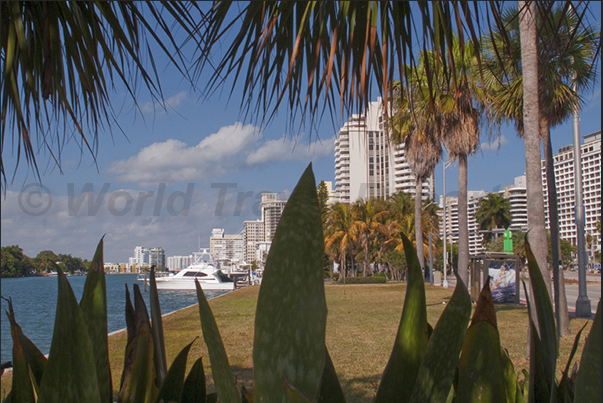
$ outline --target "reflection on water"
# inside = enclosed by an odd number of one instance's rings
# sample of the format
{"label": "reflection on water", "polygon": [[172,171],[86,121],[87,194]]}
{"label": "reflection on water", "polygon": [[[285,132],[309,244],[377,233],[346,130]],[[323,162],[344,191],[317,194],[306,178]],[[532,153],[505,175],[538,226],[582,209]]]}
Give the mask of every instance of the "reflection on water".
{"label": "reflection on water", "polygon": [[[3,297],[12,298],[17,323],[21,326],[25,335],[32,340],[45,355],[49,352],[52,338],[56,305],[58,282],[58,277],[30,277],[26,278],[1,279],[1,293]],[[136,274],[111,274],[106,276],[108,320],[108,331],[112,332],[125,328],[125,288],[127,284],[133,299],[133,285],[142,282],[136,282]],[[196,291],[192,290],[158,290],[162,315],[197,303]],[[10,332],[10,325],[6,314],[2,314],[1,325],[1,362],[12,361],[12,340]],[[82,294],[86,276],[72,276],[68,278],[78,302]],[[210,299],[223,294],[228,291],[205,291],[206,297]],[[142,294],[149,310],[149,293],[144,291],[141,286]],[[8,303],[2,299],[2,308],[8,311]]]}

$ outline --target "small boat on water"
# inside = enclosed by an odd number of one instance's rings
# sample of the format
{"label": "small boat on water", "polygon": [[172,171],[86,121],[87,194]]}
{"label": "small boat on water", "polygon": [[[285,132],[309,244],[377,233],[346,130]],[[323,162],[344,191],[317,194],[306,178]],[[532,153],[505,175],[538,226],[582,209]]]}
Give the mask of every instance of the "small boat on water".
{"label": "small boat on water", "polygon": [[[198,258],[194,264],[176,273],[171,273],[162,276],[161,274],[156,275],[156,285],[158,290],[196,290],[195,280],[197,280],[203,290],[234,290],[235,284],[233,280],[227,276],[218,268],[213,264],[213,259],[209,253],[202,253]],[[144,277],[139,276],[138,280],[144,282],[145,287],[149,285],[150,280],[146,274]]]}

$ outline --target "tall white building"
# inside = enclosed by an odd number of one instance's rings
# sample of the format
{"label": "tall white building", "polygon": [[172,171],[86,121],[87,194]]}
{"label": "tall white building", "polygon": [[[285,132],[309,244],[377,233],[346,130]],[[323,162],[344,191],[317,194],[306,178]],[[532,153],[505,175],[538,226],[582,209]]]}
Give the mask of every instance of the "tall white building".
{"label": "tall white building", "polygon": [[[388,134],[385,128],[385,113],[381,99],[370,103],[364,114],[354,114],[343,126],[340,130],[335,145],[335,174],[336,188],[341,202],[350,203],[358,199],[377,198],[386,198],[399,191],[404,191],[414,197],[416,189],[415,184],[415,179],[405,158],[403,146],[394,146],[390,143]],[[434,198],[433,177],[423,184],[422,193],[422,199]]]}
{"label": "tall white building", "polygon": [[264,256],[268,251],[284,209],[286,205],[286,200],[279,199],[277,193],[264,193],[260,204],[261,208],[261,219],[254,221],[244,221],[244,228],[245,262],[258,261],[258,248],[261,248],[265,251],[260,255]]}
{"label": "tall white building", "polygon": [[262,221],[264,221],[264,229],[265,233],[264,237],[265,241],[271,242],[272,240],[286,204],[286,200],[282,200],[278,199],[278,195],[275,193],[263,193],[260,205],[261,207]]}
{"label": "tall white building", "polygon": [[[597,221],[601,219],[601,130],[584,136],[584,142],[581,146],[581,150],[583,193],[583,198],[585,214],[585,235],[590,234],[594,241],[590,251],[600,250],[601,244],[596,226]],[[577,244],[576,238],[575,209],[574,149],[573,144],[560,148],[558,154],[553,156],[554,164],[555,181],[557,189],[560,237],[567,240],[571,241],[573,245]],[[544,159],[542,162],[542,174],[543,188],[545,195],[547,191],[546,168]],[[545,210],[547,226],[549,226],[549,214],[548,201],[545,196]]]}
{"label": "tall white building", "polygon": [[159,268],[165,268],[166,266],[165,251],[163,248],[159,247],[155,247],[149,250],[149,265],[150,267]]}
{"label": "tall white building", "polygon": [[[514,179],[514,184],[507,186],[500,192],[509,202],[511,206],[510,212],[512,217],[512,222],[508,229],[515,230],[526,230],[527,226],[527,203],[526,180],[526,176],[519,176]],[[475,219],[475,214],[479,206],[479,202],[482,198],[487,196],[489,192],[481,191],[468,191],[468,209],[469,251],[470,255],[475,255],[483,251],[482,240],[483,242],[483,235],[479,233],[479,225]],[[447,241],[454,244],[458,243],[458,198],[448,196],[446,207],[446,221]],[[440,232],[442,232],[444,223],[440,215]],[[443,197],[440,195],[440,208],[443,208]],[[442,209],[438,214],[442,214]]]}
{"label": "tall white building", "polygon": [[[483,251],[482,243],[483,239],[483,235],[478,232],[479,226],[475,219],[475,213],[478,207],[479,200],[488,194],[484,191],[467,191],[467,214],[469,237],[469,254],[473,255]],[[458,239],[459,222],[458,213],[458,198],[448,196],[446,199],[446,221],[447,243],[458,244]],[[444,198],[440,195],[440,208],[443,208]],[[443,232],[444,224],[443,220],[440,221],[440,232]]]}
{"label": "tall white building", "polygon": [[134,256],[129,258],[129,267],[149,267],[150,265],[149,254],[149,250],[141,246],[136,246],[134,250]]}
{"label": "tall white building", "polygon": [[243,261],[245,258],[245,246],[243,230],[240,231],[236,234],[224,234],[224,229],[213,229],[210,239],[210,253],[215,260],[220,261]]}
{"label": "tall white building", "polygon": [[527,202],[526,179],[525,175],[514,178],[514,185],[505,186],[502,192],[505,198],[509,201],[511,208],[510,212],[512,217],[512,221],[509,229],[514,230],[523,230],[527,229]]}
{"label": "tall white building", "polygon": [[193,258],[192,254],[187,256],[175,256],[167,257],[167,267],[169,271],[179,271],[188,267],[193,264]]}

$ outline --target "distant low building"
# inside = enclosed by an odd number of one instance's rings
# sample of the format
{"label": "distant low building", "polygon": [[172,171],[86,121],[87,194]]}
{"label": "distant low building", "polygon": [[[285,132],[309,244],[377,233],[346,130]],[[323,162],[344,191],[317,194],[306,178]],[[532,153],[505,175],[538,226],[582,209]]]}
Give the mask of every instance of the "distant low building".
{"label": "distant low building", "polygon": [[179,271],[188,267],[193,263],[193,258],[192,254],[187,256],[175,256],[167,257],[166,261],[167,267],[169,271]]}

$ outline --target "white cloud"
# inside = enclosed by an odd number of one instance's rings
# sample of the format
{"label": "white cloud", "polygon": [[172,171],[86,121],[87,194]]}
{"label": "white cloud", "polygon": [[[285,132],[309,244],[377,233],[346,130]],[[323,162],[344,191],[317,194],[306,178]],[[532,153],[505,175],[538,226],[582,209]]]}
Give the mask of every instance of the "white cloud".
{"label": "white cloud", "polygon": [[503,146],[509,143],[509,142],[508,138],[503,135],[500,136],[494,139],[494,141],[490,142],[485,142],[480,144],[480,149],[484,151],[497,151]]}
{"label": "white cloud", "polygon": [[[98,242],[105,234],[105,262],[127,262],[137,244],[149,247],[160,246],[164,248],[167,256],[189,254],[198,249],[198,237],[202,238],[202,246],[207,246],[212,228],[225,228],[227,233],[236,233],[241,227],[244,220],[259,218],[255,206],[259,200],[257,196],[249,198],[237,208],[237,191],[231,188],[226,201],[220,202],[219,190],[206,186],[196,185],[192,191],[187,192],[187,185],[181,184],[166,189],[163,197],[158,197],[159,189],[157,185],[148,188],[144,191],[120,188],[112,184],[107,190],[101,183],[94,183],[90,189],[78,184],[70,195],[59,195],[62,189],[52,189],[53,197],[49,198],[8,190],[1,205],[2,246],[19,245],[29,257],[35,257],[40,251],[45,250],[91,259]],[[188,209],[184,208],[183,198],[188,200]],[[126,203],[128,199],[134,200],[130,205]],[[174,197],[179,191],[182,196]],[[260,190],[253,190],[259,196]]]}
{"label": "white cloud", "polygon": [[243,126],[240,122],[233,125],[223,127],[217,132],[206,137],[195,146],[189,146],[180,140],[172,139],[152,144],[144,148],[136,155],[124,160],[114,162],[107,172],[117,175],[116,180],[120,182],[136,183],[142,186],[155,185],[159,183],[198,182],[207,182],[252,166],[287,161],[310,161],[333,156],[335,137],[323,141],[317,140],[311,143],[286,136],[278,140],[270,140],[260,143],[260,129],[250,124]]}
{"label": "white cloud", "polygon": [[212,179],[225,173],[240,165],[241,159],[236,157],[245,152],[251,144],[257,140],[260,131],[256,126],[237,123],[233,125],[222,127],[219,131],[206,137],[197,145],[190,147],[182,141],[171,139],[145,147],[136,155],[126,160],[116,162],[109,168],[109,172],[117,175],[117,180],[145,185],[154,184],[161,182],[173,183],[187,181],[203,181]]}
{"label": "white cloud", "polygon": [[312,143],[308,144],[303,141],[297,141],[294,139],[285,136],[278,140],[271,140],[267,141],[258,149],[250,153],[246,160],[247,165],[252,165],[292,160],[301,161],[306,161],[333,155],[334,147],[335,137],[322,141],[318,140]]}
{"label": "white cloud", "polygon": [[182,91],[169,98],[164,101],[164,105],[158,104],[155,102],[148,102],[141,106],[140,108],[143,113],[148,114],[154,113],[159,115],[160,114],[165,114],[165,109],[177,110],[184,102],[188,100],[188,94],[186,91]]}

